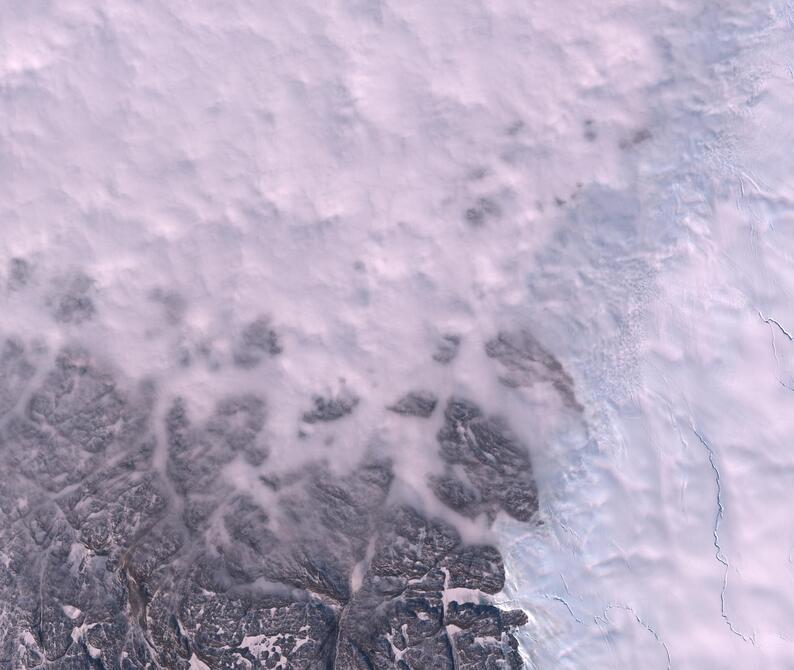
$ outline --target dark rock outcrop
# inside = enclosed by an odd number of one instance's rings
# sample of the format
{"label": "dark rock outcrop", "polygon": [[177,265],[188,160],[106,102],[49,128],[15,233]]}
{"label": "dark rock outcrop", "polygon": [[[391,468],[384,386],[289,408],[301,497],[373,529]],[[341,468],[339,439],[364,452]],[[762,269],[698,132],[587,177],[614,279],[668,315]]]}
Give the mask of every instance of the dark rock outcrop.
{"label": "dark rock outcrop", "polygon": [[427,418],[431,416],[438,402],[437,396],[431,392],[427,391],[413,391],[405,395],[392,405],[388,406],[387,409],[397,414]]}
{"label": "dark rock outcrop", "polygon": [[445,423],[438,435],[441,457],[449,467],[444,475],[432,478],[431,484],[438,498],[452,509],[468,517],[474,517],[484,512],[493,517],[500,509],[520,521],[530,521],[538,508],[537,490],[528,449],[514,436],[502,421],[494,417],[486,417],[475,403],[459,398],[453,398],[448,402],[445,412]]}
{"label": "dark rock outcrop", "polygon": [[234,363],[239,367],[246,368],[253,368],[260,364],[265,357],[272,357],[281,354],[283,350],[280,338],[267,317],[262,316],[249,323],[243,328],[233,354]]}
{"label": "dark rock outcrop", "polygon": [[573,379],[558,360],[528,331],[522,330],[514,333],[502,332],[486,343],[486,355],[502,363],[503,371],[499,381],[510,387],[530,386],[539,383],[547,383],[556,389],[567,406],[578,411],[582,409],[575,396]]}
{"label": "dark rock outcrop", "polygon": [[[450,524],[426,517],[413,508],[388,503],[393,476],[391,462],[370,458],[342,477],[318,462],[271,488],[241,490],[223,477],[230,462],[256,468],[267,462],[269,452],[262,438],[267,417],[265,400],[253,394],[232,395],[219,402],[210,418],[195,423],[184,400],[173,400],[161,431],[153,415],[154,390],[148,385],[126,390],[84,350],[66,348],[23,403],[15,402],[36,377],[22,342],[8,340],[0,355],[0,466],[13,474],[0,484],[0,668],[187,670],[201,663],[212,669],[288,668],[310,670],[376,668],[521,668],[514,630],[526,621],[522,612],[504,612],[488,601],[504,584],[503,560],[495,547],[464,544]],[[438,446],[450,467],[448,486],[437,486],[440,498],[461,512],[505,510],[518,518],[529,518],[537,505],[528,454],[503,426],[468,401],[454,399],[448,404]],[[305,421],[330,421],[352,411],[355,400],[317,400]],[[467,603],[456,601],[454,589],[465,589]]]}
{"label": "dark rock outcrop", "polygon": [[321,422],[328,422],[335,421],[351,414],[359,402],[359,398],[350,391],[344,391],[334,396],[323,396],[317,395],[312,398],[312,408],[304,413],[302,417],[303,421],[310,424]]}
{"label": "dark rock outcrop", "polygon": [[433,360],[443,365],[451,363],[457,356],[461,343],[461,339],[459,335],[451,334],[446,334],[441,338],[433,355]]}

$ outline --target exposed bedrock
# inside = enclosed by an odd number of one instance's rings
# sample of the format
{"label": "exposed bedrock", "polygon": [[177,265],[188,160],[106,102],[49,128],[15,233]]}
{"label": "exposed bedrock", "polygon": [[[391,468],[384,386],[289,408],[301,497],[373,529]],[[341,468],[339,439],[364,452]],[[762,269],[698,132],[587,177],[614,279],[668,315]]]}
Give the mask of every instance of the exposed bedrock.
{"label": "exposed bedrock", "polygon": [[[449,520],[431,518],[390,496],[395,473],[389,459],[369,457],[343,476],[334,474],[320,461],[275,486],[244,489],[223,475],[229,463],[257,469],[271,457],[264,437],[269,408],[265,398],[252,394],[227,395],[207,418],[195,421],[185,400],[173,399],[162,418],[155,417],[156,392],[150,384],[126,389],[84,349],[64,348],[46,373],[38,374],[23,342],[11,338],[0,348],[0,466],[13,475],[0,482],[0,653],[0,668],[116,669],[261,668],[325,669],[330,668],[521,668],[514,629],[527,621],[523,613],[498,610],[489,599],[504,587],[504,565],[495,546],[465,544]],[[432,478],[430,487],[453,512],[469,517],[505,513],[527,522],[538,509],[529,451],[503,423],[467,399],[453,397],[445,402],[443,426],[436,442],[447,471]],[[316,399],[303,421],[332,421],[354,409],[356,396]],[[423,418],[432,414],[438,400],[432,392],[416,392],[398,400],[391,411]],[[268,356],[275,353],[266,324],[248,339],[252,349]]]}

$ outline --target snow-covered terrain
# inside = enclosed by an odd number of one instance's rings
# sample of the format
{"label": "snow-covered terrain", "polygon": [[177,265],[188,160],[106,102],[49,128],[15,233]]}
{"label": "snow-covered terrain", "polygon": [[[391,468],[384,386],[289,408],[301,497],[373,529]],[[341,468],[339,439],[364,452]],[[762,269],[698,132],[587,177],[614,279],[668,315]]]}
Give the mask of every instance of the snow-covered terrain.
{"label": "snow-covered terrain", "polygon": [[[518,528],[505,529],[516,538],[510,557],[513,597],[534,614],[536,630],[527,633],[526,643],[538,667],[794,668],[794,600],[792,590],[792,493],[791,346],[792,240],[790,234],[792,161],[787,152],[793,96],[790,6],[720,3],[708,9],[697,8],[663,32],[672,68],[645,96],[654,108],[653,136],[635,160],[636,180],[630,189],[583,204],[569,220],[564,237],[544,251],[528,283],[539,300],[531,307],[576,374],[589,423],[584,440],[570,430],[552,450],[544,541]],[[617,197],[628,198],[632,207],[620,228],[613,206]]]}
{"label": "snow-covered terrain", "polygon": [[[498,598],[530,616],[519,635],[527,668],[794,668],[794,527],[787,517],[794,489],[788,402],[794,401],[794,338],[791,208],[794,7],[782,2],[611,0],[389,2],[385,0],[182,2],[83,1],[0,3],[0,335],[23,343],[31,365],[2,373],[0,393],[0,415],[29,399],[62,348],[79,346],[126,388],[150,387],[155,438],[150,467],[167,479],[176,397],[191,419],[216,431],[228,397],[244,398],[250,417],[267,406],[259,426],[268,451],[217,463],[216,479],[268,511],[279,503],[278,484],[319,463],[340,483],[374,454],[394,464],[388,501],[409,504],[454,526],[465,542],[493,542],[504,554],[509,584]],[[468,397],[489,415],[500,415],[532,456],[541,509],[534,520],[455,514],[439,502],[430,482],[450,465],[438,454],[436,434],[451,422],[442,405],[450,397]],[[277,634],[267,629],[242,638],[250,649],[282,647]],[[63,602],[76,645],[87,629],[79,607]],[[519,336],[533,364],[505,354]],[[351,578],[352,592],[359,590],[364,561]],[[212,525],[207,534],[226,540],[226,530]],[[191,651],[190,667],[206,667]]]}

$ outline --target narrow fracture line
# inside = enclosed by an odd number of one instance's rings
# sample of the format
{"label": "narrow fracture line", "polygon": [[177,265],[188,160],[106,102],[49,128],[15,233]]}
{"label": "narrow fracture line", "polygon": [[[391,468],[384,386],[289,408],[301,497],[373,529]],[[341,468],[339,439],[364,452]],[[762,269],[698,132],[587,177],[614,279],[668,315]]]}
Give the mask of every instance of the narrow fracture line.
{"label": "narrow fracture line", "polygon": [[726,595],[728,579],[729,564],[723,552],[719,537],[719,528],[725,513],[725,509],[722,498],[722,485],[720,473],[716,463],[716,455],[713,449],[698,430],[692,424],[692,429],[700,442],[707,451],[709,463],[714,474],[716,485],[717,510],[713,530],[713,544],[715,548],[715,556],[717,560],[724,568],[722,589],[720,594],[721,610],[721,615],[731,631],[746,642],[755,643],[754,639],[743,634],[735,628],[727,613],[726,604]]}
{"label": "narrow fracture line", "polygon": [[778,373],[778,376],[780,376],[781,362],[776,346],[775,331],[771,323],[769,323],[771,340],[772,347]]}
{"label": "narrow fracture line", "polygon": [[558,602],[564,605],[565,607],[576,622],[582,625],[587,625],[584,621],[575,614],[573,610],[565,599],[557,595],[553,594],[544,594],[544,598]]}
{"label": "narrow fracture line", "polygon": [[789,341],[794,341],[794,336],[788,331],[775,319],[771,317],[765,317],[759,309],[758,313],[760,318],[767,324],[774,324],[785,336]]}
{"label": "narrow fracture line", "polygon": [[[609,623],[609,619],[607,612],[612,609],[619,609],[631,613],[636,622],[640,625],[652,635],[658,644],[662,646],[666,654],[667,660],[667,670],[671,670],[672,664],[672,658],[669,648],[666,643],[655,629],[636,613],[634,609],[628,605],[610,603],[604,609],[601,616],[593,616],[593,623],[600,627]],[[567,601],[558,595],[546,593],[543,597],[560,603],[565,607],[576,622],[584,626],[589,627],[593,625],[586,622],[577,616]],[[608,630],[604,630],[604,633],[611,638]]]}
{"label": "narrow fracture line", "polygon": [[793,387],[782,380],[781,375],[781,360],[777,349],[775,337],[775,331],[773,324],[790,340],[792,339],[791,335],[782,327],[780,323],[773,319],[764,317],[761,311],[759,310],[759,315],[762,320],[769,325],[773,352],[776,363],[777,371],[777,376],[779,384],[788,390],[794,391]]}
{"label": "narrow fracture line", "polygon": [[607,620],[607,611],[611,609],[618,609],[626,611],[632,614],[637,623],[647,630],[664,649],[667,657],[667,670],[671,670],[672,662],[670,651],[666,643],[654,628],[639,616],[632,607],[622,604],[609,604],[604,610],[602,619]]}

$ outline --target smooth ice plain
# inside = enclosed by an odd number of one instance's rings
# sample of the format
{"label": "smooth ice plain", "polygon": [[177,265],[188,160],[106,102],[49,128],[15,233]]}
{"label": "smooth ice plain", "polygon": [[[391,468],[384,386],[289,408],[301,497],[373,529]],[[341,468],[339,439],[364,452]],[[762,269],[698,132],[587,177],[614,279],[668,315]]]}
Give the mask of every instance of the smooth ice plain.
{"label": "smooth ice plain", "polygon": [[794,422],[793,208],[794,8],[784,1],[537,0],[184,2],[33,1],[0,6],[0,668],[352,668],[721,669],[794,667],[794,453],[789,445]]}

